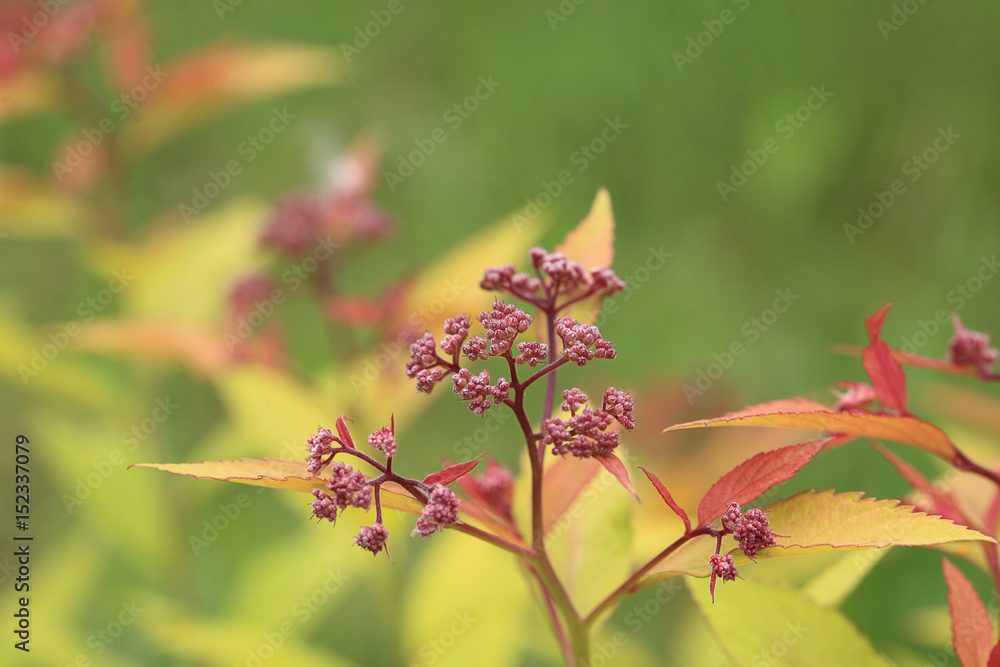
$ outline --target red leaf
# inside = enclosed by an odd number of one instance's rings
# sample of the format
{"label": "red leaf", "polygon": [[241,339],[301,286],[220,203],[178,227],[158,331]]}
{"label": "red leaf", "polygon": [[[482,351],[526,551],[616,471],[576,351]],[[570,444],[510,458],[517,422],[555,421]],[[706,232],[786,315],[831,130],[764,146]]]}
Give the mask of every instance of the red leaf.
{"label": "red leaf", "polygon": [[720,478],[708,491],[699,503],[698,510],[698,518],[699,526],[705,526],[724,514],[728,502],[736,502],[742,506],[758,497],[772,487],[794,476],[812,457],[818,453],[830,439],[809,442],[760,453],[738,465]]}
{"label": "red leaf", "polygon": [[352,449],[356,449],[353,439],[346,424],[347,421],[352,421],[343,416],[342,416],[336,420],[336,428],[340,439],[345,446]]}
{"label": "red leaf", "polygon": [[597,456],[593,457],[604,466],[606,470],[616,477],[626,490],[634,496],[637,501],[641,502],[636,490],[631,482],[624,464],[613,453],[606,456]]}
{"label": "red leaf", "polygon": [[955,653],[963,667],[981,667],[991,660],[991,651],[993,647],[991,623],[982,601],[972,585],[956,566],[946,559],[942,559],[942,568],[948,587],[948,598],[952,627],[953,645]]}
{"label": "red leaf", "polygon": [[689,519],[685,511],[676,503],[667,489],[654,474],[643,468],[639,467],[644,473],[659,493],[665,502],[682,520],[685,526],[685,532],[689,533],[692,527]]}
{"label": "red leaf", "polygon": [[424,479],[424,483],[430,486],[437,484],[446,485],[460,478],[475,468],[484,455],[482,454],[472,460],[450,466],[439,472],[431,474]]}
{"label": "red leaf", "polygon": [[959,508],[957,503],[952,495],[940,490],[930,482],[915,468],[879,443],[873,441],[872,446],[895,467],[900,474],[918,491],[926,495],[932,504],[928,512],[967,526],[972,526],[971,522]]}
{"label": "red leaf", "polygon": [[904,415],[908,414],[906,407],[907,394],[906,392],[905,375],[899,362],[894,358],[888,345],[879,338],[882,325],[892,304],[890,302],[868,317],[866,322],[870,343],[862,352],[862,363],[875,392],[883,406],[891,408]]}
{"label": "red leaf", "polygon": [[988,667],[1000,667],[1000,641],[998,644],[994,646],[990,654],[988,662]]}

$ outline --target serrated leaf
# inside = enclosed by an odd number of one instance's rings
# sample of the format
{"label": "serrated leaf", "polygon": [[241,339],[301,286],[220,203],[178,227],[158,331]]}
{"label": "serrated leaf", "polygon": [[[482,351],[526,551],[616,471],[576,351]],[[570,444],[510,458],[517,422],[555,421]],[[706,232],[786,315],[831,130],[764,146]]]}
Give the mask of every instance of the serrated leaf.
{"label": "serrated leaf", "polygon": [[951,621],[953,646],[956,654],[963,667],[981,667],[987,664],[993,647],[991,623],[983,602],[971,583],[954,564],[945,558],[942,562],[942,569],[948,588],[948,599]]}
{"label": "serrated leaf", "polygon": [[691,531],[691,523],[684,509],[678,505],[669,492],[659,479],[652,473],[641,467],[640,468],[654,486],[664,501],[683,521],[686,533]]}
{"label": "serrated leaf", "polygon": [[699,526],[704,526],[721,517],[728,503],[735,502],[742,506],[752,501],[775,485],[791,478],[814,456],[823,448],[828,440],[818,440],[760,453],[745,461],[724,475],[713,485],[703,497],[698,506],[698,516]]}
{"label": "serrated leaf", "polygon": [[907,398],[905,375],[898,361],[893,357],[887,344],[880,339],[881,328],[892,304],[890,302],[867,318],[866,323],[870,343],[862,353],[862,363],[881,404],[895,410],[901,414],[907,414],[906,404]]}
{"label": "serrated leaf", "polygon": [[[842,434],[888,440],[912,446],[934,454],[952,463],[958,463],[962,457],[947,435],[934,425],[911,416],[903,416],[861,413],[835,412],[820,404],[802,399],[792,401],[782,401],[754,406],[739,412],[727,414],[719,418],[699,420],[667,427],[664,432],[681,429],[724,426],[759,426],[804,429],[824,431],[831,434]],[[783,412],[771,410],[776,406],[797,406],[811,404],[820,408],[806,411]]]}
{"label": "serrated leaf", "polygon": [[[143,467],[203,479],[226,481],[285,490],[310,493],[314,490],[326,490],[328,481],[308,472],[306,462],[267,458],[263,459],[243,459],[172,464],[146,463],[133,464],[130,468]],[[382,507],[419,515],[424,506],[393,484],[383,484]]]}
{"label": "serrated leaf", "polygon": [[798,591],[766,585],[750,580],[738,580],[719,587],[716,604],[712,605],[705,582],[689,580],[687,584],[693,598],[717,640],[734,664],[755,667],[759,665],[839,665],[888,667],[892,664],[874,648],[866,637],[859,632],[839,610],[825,608],[804,597]]}
{"label": "serrated leaf", "polygon": [[[863,492],[837,494],[831,490],[803,492],[764,508],[778,545],[758,551],[756,560],[838,550],[853,550],[894,546],[930,546],[962,541],[977,541],[996,542],[993,538],[945,519],[920,512],[898,500],[879,500],[863,497]],[[710,573],[708,558],[714,552],[715,540],[699,537],[687,543],[657,565],[648,577],[642,579],[640,586],[645,586],[660,580],[681,574],[706,578]],[[750,561],[728,536],[723,543],[723,553],[731,552],[737,565]]]}
{"label": "serrated leaf", "polygon": [[985,541],[995,543],[995,539],[946,519],[920,512],[896,499],[879,500],[863,497],[863,491],[839,494],[829,491],[806,491],[777,502],[765,509],[774,534],[788,535],[777,539],[778,545],[759,553],[777,557],[781,551],[824,551],[839,548],[881,548],[889,546],[927,546],[967,540]]}
{"label": "serrated leaf", "polygon": [[595,456],[594,458],[610,473],[615,477],[618,481],[637,501],[641,501],[635,488],[630,479],[627,471],[624,465],[621,461],[615,454],[612,453],[606,456]]}
{"label": "serrated leaf", "polygon": [[429,485],[439,484],[446,485],[457,480],[465,475],[475,468],[485,454],[481,454],[472,460],[450,466],[439,472],[429,475],[423,480],[425,484]]}

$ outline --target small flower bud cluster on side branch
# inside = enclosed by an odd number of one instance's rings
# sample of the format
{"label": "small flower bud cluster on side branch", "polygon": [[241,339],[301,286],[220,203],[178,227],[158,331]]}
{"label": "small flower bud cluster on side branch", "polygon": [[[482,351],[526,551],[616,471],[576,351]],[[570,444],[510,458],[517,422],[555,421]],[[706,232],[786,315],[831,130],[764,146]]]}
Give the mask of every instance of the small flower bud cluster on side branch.
{"label": "small flower bud cluster on side branch", "polygon": [[[326,490],[313,490],[312,514],[315,518],[335,522],[338,512],[353,507],[369,511],[374,498],[376,513],[374,525],[361,527],[354,543],[376,555],[386,547],[389,533],[382,520],[381,486],[388,482],[393,482],[410,492],[413,497],[426,504],[424,510],[417,522],[413,535],[427,536],[459,521],[459,500],[451,489],[440,483],[430,485],[419,480],[405,478],[391,471],[392,463],[397,451],[394,421],[370,434],[367,440],[372,449],[386,456],[385,464],[356,449],[346,425],[344,417],[337,421],[337,436],[331,429],[320,427],[308,441],[307,470],[317,477],[329,465],[325,478]],[[344,461],[334,459],[338,455],[356,457],[382,474],[371,478]]]}
{"label": "small flower bud cluster on side branch", "polygon": [[775,545],[774,535],[771,530],[769,521],[762,509],[754,508],[742,514],[739,503],[732,502],[728,504],[722,518],[723,529],[717,532],[717,540],[716,553],[710,557],[711,572],[710,591],[714,602],[714,591],[717,578],[721,578],[724,582],[733,580],[739,576],[739,572],[735,565],[732,555],[721,555],[720,552],[723,535],[731,533],[745,555],[756,563],[755,557],[760,550]]}

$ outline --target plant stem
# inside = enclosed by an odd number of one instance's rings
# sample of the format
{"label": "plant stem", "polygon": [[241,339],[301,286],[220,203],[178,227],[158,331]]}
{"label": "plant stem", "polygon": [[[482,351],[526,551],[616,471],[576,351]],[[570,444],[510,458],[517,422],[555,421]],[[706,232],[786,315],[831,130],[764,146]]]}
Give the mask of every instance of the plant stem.
{"label": "plant stem", "polygon": [[682,536],[655,556],[632,575],[591,611],[583,620],[584,625],[588,628],[599,618],[601,614],[610,609],[617,603],[619,599],[638,590],[640,579],[647,574],[661,561],[693,538],[702,535],[711,535],[717,530],[707,526],[692,530]]}

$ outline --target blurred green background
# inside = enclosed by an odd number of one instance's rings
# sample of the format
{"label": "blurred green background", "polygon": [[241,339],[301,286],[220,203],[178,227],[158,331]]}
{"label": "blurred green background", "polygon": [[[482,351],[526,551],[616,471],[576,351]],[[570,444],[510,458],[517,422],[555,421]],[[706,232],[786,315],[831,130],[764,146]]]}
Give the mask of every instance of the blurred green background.
{"label": "blurred green background", "polygon": [[[225,287],[241,276],[228,270],[267,264],[252,246],[270,205],[283,195],[323,188],[334,160],[360,135],[377,136],[384,149],[373,199],[399,221],[396,236],[343,258],[342,291],[375,297],[402,277],[414,275],[490,225],[533,204],[545,210],[518,238],[552,248],[587,212],[599,186],[610,190],[617,222],[615,270],[634,286],[601,328],[620,356],[593,373],[602,381],[635,390],[641,430],[633,447],[669,484],[671,449],[686,456],[700,436],[657,435],[664,426],[780,397],[806,395],[825,400],[834,380],[863,378],[858,360],[830,353],[834,342],[864,343],[864,317],[893,300],[883,337],[895,348],[912,341],[920,354],[943,356],[952,327],[933,323],[937,311],[955,309],[972,330],[1000,332],[996,254],[1000,241],[1000,87],[999,7],[993,3],[636,3],[588,2],[424,3],[333,3],[139,2],[149,35],[148,62],[164,66],[219,41],[249,47],[290,43],[328,48],[337,65],[330,85],[302,85],[225,109],[142,154],[112,187],[71,192],[56,182],[50,165],[83,126],[70,107],[0,118],[0,158],[7,198],[26,191],[12,171],[87,202],[78,220],[35,226],[23,207],[0,212],[1,405],[10,452],[17,432],[32,439],[33,655],[2,647],[5,664],[196,665],[281,664],[558,664],[557,652],[512,561],[448,534],[421,543],[406,540],[411,518],[392,524],[394,565],[349,546],[360,519],[346,515],[336,527],[310,524],[303,496],[125,469],[129,463],[251,456],[299,457],[318,413],[328,427],[345,410],[330,400],[349,382],[314,307],[299,293],[277,313],[288,334],[291,371],[282,379],[250,368],[212,379],[178,363],[68,349],[27,382],[17,370],[69,323],[91,327],[80,306],[108,286],[117,261],[132,267],[136,286],[102,308],[94,323],[139,316],[224,324]],[[928,662],[949,641],[937,553],[891,553],[844,608],[877,647],[904,662]],[[484,427],[441,391],[410,406],[399,431],[414,442],[407,456],[427,471]],[[724,664],[681,589],[651,626],[635,634],[620,664],[683,661],[693,636],[706,646],[702,664]],[[900,497],[908,488],[859,443],[819,459],[793,484]],[[295,118],[188,226],[177,212],[278,108]],[[196,249],[170,267],[198,307],[155,301],[167,263],[142,271],[174,234]],[[109,88],[98,62],[109,46],[100,35],[62,72],[93,92]],[[910,376],[918,415],[939,409],[939,382],[918,371]],[[490,607],[442,652],[426,643],[448,640],[452,609]],[[516,429],[500,427],[488,450],[506,463],[517,463]],[[402,183],[385,177],[434,136],[444,137]],[[698,395],[683,393],[715,362],[730,366]],[[354,438],[383,424],[394,405],[375,405]],[[141,107],[121,125],[142,138],[150,121]],[[769,320],[778,292],[794,295],[788,310]],[[632,629],[624,606],[604,632]],[[152,418],[156,426],[136,443],[124,435]],[[24,94],[0,78],[2,104]],[[155,417],[159,400],[179,405],[165,420]],[[12,579],[8,559],[0,570],[7,604]],[[706,474],[710,481],[740,460],[734,457]],[[422,614],[440,594],[445,615]],[[956,435],[980,444],[984,436],[971,428]],[[659,253],[670,254],[655,271],[643,269]],[[225,232],[196,234],[222,218]],[[745,352],[722,363],[734,342]],[[873,216],[859,226],[859,207]]]}

